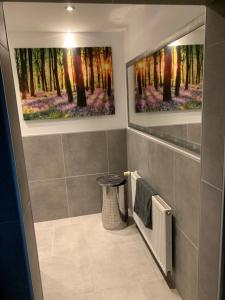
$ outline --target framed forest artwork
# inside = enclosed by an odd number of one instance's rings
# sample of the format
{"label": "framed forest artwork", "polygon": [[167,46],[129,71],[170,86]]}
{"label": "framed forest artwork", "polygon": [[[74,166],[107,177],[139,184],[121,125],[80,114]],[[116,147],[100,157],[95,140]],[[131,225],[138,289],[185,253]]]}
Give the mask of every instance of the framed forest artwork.
{"label": "framed forest artwork", "polygon": [[147,112],[177,111],[192,110],[196,110],[202,108],[203,88],[203,45],[198,44],[198,45],[167,46],[160,50],[139,60],[134,64],[135,90],[135,109],[136,113]]}
{"label": "framed forest artwork", "polygon": [[111,115],[115,113],[114,96],[112,61],[112,51],[111,47],[84,47],[71,49],[61,48],[23,48],[15,49],[15,55],[23,113],[24,120],[32,120],[68,118],[105,115]]}

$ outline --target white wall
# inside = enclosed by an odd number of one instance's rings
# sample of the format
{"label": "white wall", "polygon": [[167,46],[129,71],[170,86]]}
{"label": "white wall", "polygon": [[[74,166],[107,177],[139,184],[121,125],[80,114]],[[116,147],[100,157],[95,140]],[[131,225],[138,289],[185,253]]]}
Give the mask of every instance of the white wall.
{"label": "white wall", "polygon": [[19,86],[16,68],[16,64],[14,54],[14,48],[21,47],[39,47],[65,47],[65,40],[66,34],[62,33],[30,32],[9,32],[8,34],[10,49],[16,92],[22,135],[24,136],[46,134],[62,133],[75,132],[92,131],[123,128],[127,127],[127,111],[126,107],[127,103],[126,98],[126,83],[125,73],[123,33],[119,32],[111,33],[83,33],[71,34],[74,42],[73,46],[79,46],[83,47],[94,46],[111,46],[112,50],[115,96],[115,107],[116,111],[115,115],[64,120],[28,121],[23,120],[21,101]]}
{"label": "white wall", "polygon": [[125,61],[127,62],[137,56],[148,50],[154,49],[166,39],[175,33],[191,21],[197,17],[205,13],[205,8],[204,6],[162,5],[140,5],[135,11],[130,14],[130,21],[129,25],[125,34],[125,42],[124,46],[125,52]]}
{"label": "white wall", "polygon": [[[140,6],[138,10],[130,16],[131,21],[125,34],[124,42],[125,60],[127,62],[142,54],[146,51],[150,51],[156,48],[172,35],[172,36],[182,29],[186,25],[196,18],[204,14],[206,9],[202,6],[164,6],[155,5],[151,6]],[[130,105],[129,109],[130,113],[130,122],[147,127],[153,126],[168,125],[192,123],[201,123],[201,111],[176,112],[170,113],[161,112],[153,113],[135,113],[134,87],[132,66],[130,67],[128,72],[129,92],[129,101]]]}

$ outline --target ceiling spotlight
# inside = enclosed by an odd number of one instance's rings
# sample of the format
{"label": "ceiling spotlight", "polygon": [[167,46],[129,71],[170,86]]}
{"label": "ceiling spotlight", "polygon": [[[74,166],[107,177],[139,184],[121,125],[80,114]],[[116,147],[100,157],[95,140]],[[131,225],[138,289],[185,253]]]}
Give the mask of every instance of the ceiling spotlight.
{"label": "ceiling spotlight", "polygon": [[68,5],[64,8],[69,12],[71,12],[76,8],[74,6]]}

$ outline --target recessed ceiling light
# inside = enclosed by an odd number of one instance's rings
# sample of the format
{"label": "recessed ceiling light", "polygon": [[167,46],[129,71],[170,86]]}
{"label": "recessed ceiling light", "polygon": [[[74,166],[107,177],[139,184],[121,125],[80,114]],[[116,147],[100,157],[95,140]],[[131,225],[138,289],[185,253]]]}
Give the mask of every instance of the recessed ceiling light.
{"label": "recessed ceiling light", "polygon": [[71,12],[76,8],[74,6],[68,5],[64,8],[69,12]]}

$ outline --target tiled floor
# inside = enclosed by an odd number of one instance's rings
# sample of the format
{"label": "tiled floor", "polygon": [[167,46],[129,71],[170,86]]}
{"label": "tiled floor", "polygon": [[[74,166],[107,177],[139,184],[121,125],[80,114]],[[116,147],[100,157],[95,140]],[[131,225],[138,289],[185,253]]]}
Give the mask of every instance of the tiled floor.
{"label": "tiled floor", "polygon": [[107,231],[102,227],[100,214],[78,217],[47,222],[36,223],[35,226],[42,279],[45,300],[120,300],[124,299],[135,300],[182,300],[175,291],[169,289],[165,283],[156,265],[138,232],[134,224],[121,231]]}

